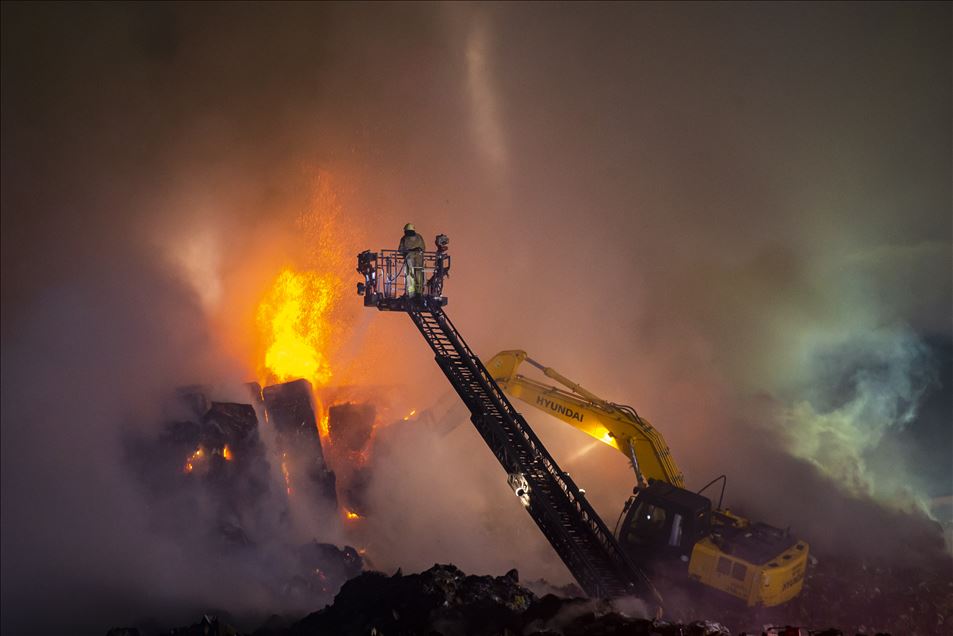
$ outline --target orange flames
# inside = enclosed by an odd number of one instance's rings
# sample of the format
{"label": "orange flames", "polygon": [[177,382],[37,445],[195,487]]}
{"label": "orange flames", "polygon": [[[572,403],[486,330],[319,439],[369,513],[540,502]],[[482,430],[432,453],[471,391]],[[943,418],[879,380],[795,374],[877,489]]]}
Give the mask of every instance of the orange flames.
{"label": "orange flames", "polygon": [[[295,234],[300,243],[285,253],[296,260],[300,266],[286,266],[277,274],[257,305],[255,316],[259,337],[256,365],[259,380],[263,386],[300,379],[308,380],[315,391],[334,381],[342,382],[333,369],[334,355],[343,341],[354,313],[361,310],[358,305],[341,302],[346,292],[351,292],[354,256],[362,243],[355,225],[344,213],[334,178],[320,170],[315,180],[312,198],[307,209],[295,220]],[[315,403],[319,432],[324,442],[328,440],[327,413],[315,394]]]}
{"label": "orange flames", "polygon": [[286,485],[286,490],[288,495],[291,495],[292,491],[290,475],[287,463],[287,453],[282,453],[281,469]]}
{"label": "orange flames", "polygon": [[362,518],[362,516],[354,511],[348,510],[345,509],[345,513],[346,519],[351,520],[357,520]]}
{"label": "orange flames", "polygon": [[[210,453],[201,444],[196,450],[187,457],[183,469],[186,474],[192,473],[199,465]],[[227,444],[220,450],[212,448],[211,455],[221,455],[227,461],[233,460],[233,453]]]}
{"label": "orange flames", "polygon": [[267,382],[281,382],[301,378],[307,379],[314,387],[326,385],[333,375],[325,353],[334,330],[330,320],[329,313],[339,294],[340,281],[336,275],[309,271],[301,272],[285,269],[277,277],[271,289],[259,305],[256,318],[267,344],[264,360],[259,374]]}

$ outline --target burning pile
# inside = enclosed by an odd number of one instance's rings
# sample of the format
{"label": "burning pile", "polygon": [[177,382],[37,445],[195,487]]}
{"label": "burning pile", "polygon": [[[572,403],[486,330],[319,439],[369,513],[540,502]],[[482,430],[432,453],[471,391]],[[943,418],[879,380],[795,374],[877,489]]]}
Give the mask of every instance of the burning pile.
{"label": "burning pile", "polygon": [[[265,586],[285,606],[308,608],[330,601],[343,583],[363,570],[363,557],[352,547],[341,548],[316,541],[295,545],[290,527],[294,497],[323,526],[330,529],[341,522],[333,473],[326,462],[317,425],[309,382],[302,380],[261,388],[256,384],[245,385],[246,403],[209,400],[209,388],[196,386],[180,389],[167,407],[167,419],[156,438],[129,441],[127,456],[150,498],[159,530],[187,550],[198,549],[203,561],[240,558],[251,565],[265,558],[275,573],[263,573],[257,584]],[[259,429],[259,417],[273,427],[267,436],[276,446],[268,448]],[[285,488],[279,497],[276,492],[275,459],[279,464]]]}
{"label": "burning pile", "polygon": [[262,392],[265,409],[268,419],[277,432],[278,450],[281,456],[282,473],[285,480],[287,495],[299,490],[305,497],[320,503],[325,515],[337,509],[337,495],[335,485],[335,475],[328,467],[322,447],[311,399],[311,387],[305,379],[266,387]]}
{"label": "burning pile", "polygon": [[[557,594],[543,582],[520,586],[515,570],[501,577],[467,576],[452,565],[439,565],[419,574],[387,576],[378,572],[363,572],[364,559],[357,549],[311,542],[291,549],[296,567],[282,583],[282,594],[305,602],[299,607],[315,608],[334,599],[333,604],[295,623],[272,620],[255,634],[483,633],[564,634],[682,634],[775,633],[763,627],[770,624],[833,625],[859,633],[929,634],[943,632],[953,608],[953,582],[949,581],[950,561],[938,544],[936,564],[915,570],[824,557],[810,567],[802,596],[778,608],[748,608],[713,592],[691,587],[666,598],[666,622],[650,620],[640,605],[579,598],[579,591]],[[274,431],[289,502],[297,497],[323,503],[327,517],[348,524],[361,520],[363,509],[340,505],[342,491],[347,502],[358,499],[353,493],[338,490],[325,451],[337,457],[365,458],[374,433],[375,409],[357,403],[329,408],[327,437],[320,435],[309,383],[302,380],[265,387],[249,386],[250,404],[208,401],[197,387],[179,392],[178,401],[191,415],[167,424],[156,457],[166,457],[163,487],[168,491],[170,479],[181,487],[204,488],[217,500],[223,523],[216,528],[225,546],[255,549],[254,515],[268,489],[268,458],[259,433],[256,408]],[[172,633],[232,634],[216,619],[206,618],[202,623]],[[798,630],[779,633],[840,635],[838,630],[818,631]],[[419,426],[427,422],[428,412],[414,419]],[[399,434],[397,426],[384,432]]]}

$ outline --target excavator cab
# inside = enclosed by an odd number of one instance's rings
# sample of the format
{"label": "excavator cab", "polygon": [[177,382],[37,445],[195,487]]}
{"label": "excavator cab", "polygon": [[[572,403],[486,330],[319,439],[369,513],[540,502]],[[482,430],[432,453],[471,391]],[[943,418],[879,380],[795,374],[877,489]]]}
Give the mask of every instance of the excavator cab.
{"label": "excavator cab", "polygon": [[709,535],[711,527],[711,501],[706,497],[662,481],[651,480],[648,487],[642,489],[630,500],[625,517],[618,533],[619,540],[623,548],[636,563],[645,563],[661,559],[689,561],[695,544],[701,539]]}

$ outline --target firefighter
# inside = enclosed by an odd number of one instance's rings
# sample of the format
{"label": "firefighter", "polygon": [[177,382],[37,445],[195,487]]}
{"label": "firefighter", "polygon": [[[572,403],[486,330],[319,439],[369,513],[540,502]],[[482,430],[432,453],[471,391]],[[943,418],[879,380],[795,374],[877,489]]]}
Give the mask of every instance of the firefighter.
{"label": "firefighter", "polygon": [[423,293],[424,283],[424,258],[425,242],[422,236],[416,232],[413,223],[407,223],[404,227],[404,234],[400,241],[398,249],[399,253],[404,256],[406,272],[405,278],[406,284],[406,295],[411,298]]}
{"label": "firefighter", "polygon": [[444,277],[449,276],[450,262],[450,257],[448,253],[449,239],[445,234],[440,234],[435,237],[436,251],[434,262],[433,274],[427,282],[427,294],[432,297],[437,298],[442,297],[443,281]]}

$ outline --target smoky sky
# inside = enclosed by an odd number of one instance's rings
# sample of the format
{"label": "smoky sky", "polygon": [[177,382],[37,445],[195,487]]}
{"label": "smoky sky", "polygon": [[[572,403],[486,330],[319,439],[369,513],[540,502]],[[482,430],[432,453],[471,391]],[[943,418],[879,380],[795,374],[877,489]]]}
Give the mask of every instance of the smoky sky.
{"label": "smoky sky", "polygon": [[[161,394],[180,384],[253,380],[256,361],[236,343],[277,268],[309,251],[294,228],[318,172],[335,183],[346,228],[323,238],[344,251],[395,247],[403,224],[412,220],[427,238],[446,232],[453,256],[448,313],[480,356],[518,347],[612,401],[631,403],[663,432],[692,488],[726,472],[732,505],[794,531],[820,549],[897,547],[898,558],[917,559],[916,546],[933,540],[924,502],[953,491],[950,384],[953,290],[951,33],[949,5],[916,3],[782,4],[35,4],[2,4],[2,462],[3,632],[56,632],[81,612],[90,632],[187,603],[251,603],[248,589],[205,595],[203,574],[181,587],[190,570],[176,544],[150,532],[147,507],[118,459],[122,434],[150,430]],[[568,580],[472,431],[461,425],[448,434],[388,431],[371,491],[380,508],[379,563],[395,567],[453,561],[468,571],[518,566],[525,574]],[[425,408],[445,399],[449,388],[408,319],[361,311],[358,297],[348,297],[338,364],[360,363],[367,385],[398,385],[408,405]],[[611,526],[632,483],[624,458],[577,433],[529,411],[528,419]],[[442,407],[441,416],[466,422],[464,412]]]}

